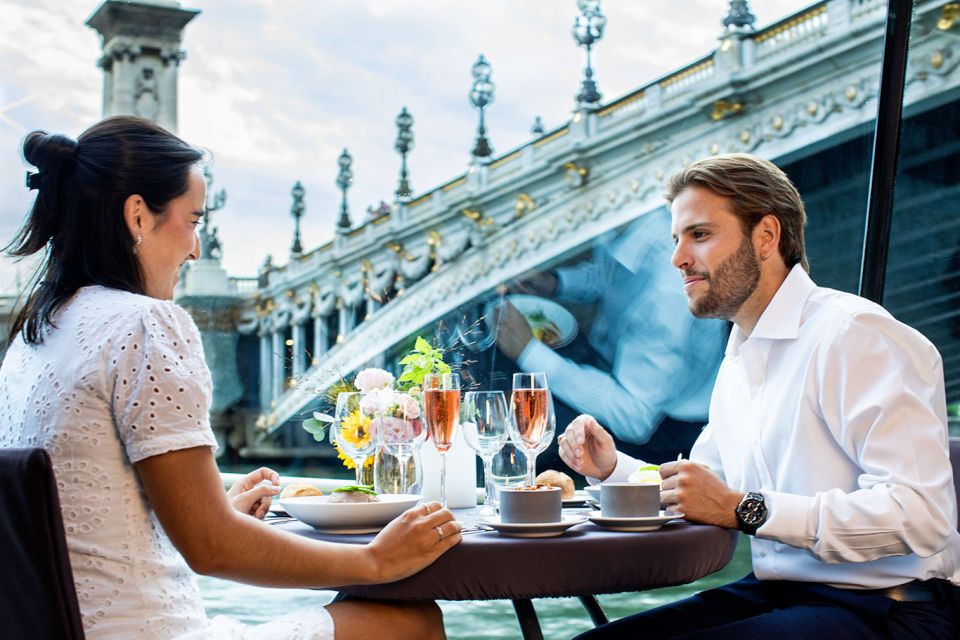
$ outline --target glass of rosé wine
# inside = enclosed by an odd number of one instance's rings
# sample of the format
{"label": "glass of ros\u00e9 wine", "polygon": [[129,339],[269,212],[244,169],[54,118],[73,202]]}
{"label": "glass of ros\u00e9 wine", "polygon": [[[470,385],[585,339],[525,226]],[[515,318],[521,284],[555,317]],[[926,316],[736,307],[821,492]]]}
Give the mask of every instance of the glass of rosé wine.
{"label": "glass of ros\u00e9 wine", "polygon": [[454,440],[459,422],[460,402],[460,379],[458,374],[452,373],[428,374],[423,377],[423,405],[425,422],[430,434],[430,438],[440,455],[441,461],[440,492],[442,506],[447,507],[446,492],[446,476],[447,454]]}
{"label": "glass of ros\u00e9 wine", "polygon": [[536,457],[552,441],[555,430],[555,419],[552,398],[548,389],[546,373],[540,372],[514,373],[510,406],[511,412],[511,419],[509,424],[511,440],[524,451],[527,461],[527,485],[534,486],[536,475]]}

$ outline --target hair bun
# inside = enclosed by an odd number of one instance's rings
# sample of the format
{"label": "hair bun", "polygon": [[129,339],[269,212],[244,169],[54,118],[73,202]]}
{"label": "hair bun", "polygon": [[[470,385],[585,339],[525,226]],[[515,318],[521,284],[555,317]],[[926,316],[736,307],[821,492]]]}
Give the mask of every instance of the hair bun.
{"label": "hair bun", "polygon": [[26,136],[23,146],[23,154],[27,162],[36,167],[41,171],[56,170],[65,160],[73,157],[77,149],[77,142],[67,136],[59,134],[49,134],[43,131],[34,131]]}

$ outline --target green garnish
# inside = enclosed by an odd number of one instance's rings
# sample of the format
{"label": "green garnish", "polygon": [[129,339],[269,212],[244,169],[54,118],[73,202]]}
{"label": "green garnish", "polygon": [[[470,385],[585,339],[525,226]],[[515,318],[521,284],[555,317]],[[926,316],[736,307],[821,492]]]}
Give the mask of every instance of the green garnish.
{"label": "green garnish", "polygon": [[333,492],[358,492],[370,495],[377,496],[377,492],[374,490],[372,485],[349,485],[333,489]]}
{"label": "green garnish", "polygon": [[536,324],[541,324],[545,323],[549,320],[546,315],[541,308],[536,310],[530,313],[527,317],[529,322]]}
{"label": "green garnish", "polygon": [[659,471],[659,465],[647,465],[645,466],[639,467],[638,471]]}

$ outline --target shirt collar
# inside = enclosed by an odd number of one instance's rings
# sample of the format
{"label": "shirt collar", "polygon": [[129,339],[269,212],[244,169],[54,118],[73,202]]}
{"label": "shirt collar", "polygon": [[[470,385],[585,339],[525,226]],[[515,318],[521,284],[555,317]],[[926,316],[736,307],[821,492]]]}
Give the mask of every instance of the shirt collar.
{"label": "shirt collar", "polygon": [[[817,286],[802,267],[797,263],[791,270],[763,312],[749,337],[761,339],[797,339],[803,311],[807,300]],[[734,325],[728,342],[727,355],[731,355],[745,340],[738,326]]]}

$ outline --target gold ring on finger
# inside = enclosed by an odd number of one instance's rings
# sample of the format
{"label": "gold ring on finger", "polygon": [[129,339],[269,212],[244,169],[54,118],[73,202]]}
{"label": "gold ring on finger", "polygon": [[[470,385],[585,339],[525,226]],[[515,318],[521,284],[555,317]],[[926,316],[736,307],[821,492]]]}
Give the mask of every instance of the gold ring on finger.
{"label": "gold ring on finger", "polygon": [[444,537],[443,531],[442,529],[442,525],[437,525],[436,529],[438,536],[438,542],[442,541]]}

